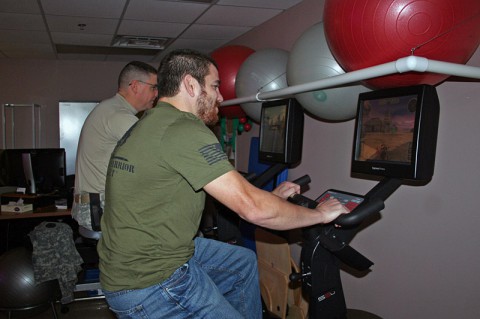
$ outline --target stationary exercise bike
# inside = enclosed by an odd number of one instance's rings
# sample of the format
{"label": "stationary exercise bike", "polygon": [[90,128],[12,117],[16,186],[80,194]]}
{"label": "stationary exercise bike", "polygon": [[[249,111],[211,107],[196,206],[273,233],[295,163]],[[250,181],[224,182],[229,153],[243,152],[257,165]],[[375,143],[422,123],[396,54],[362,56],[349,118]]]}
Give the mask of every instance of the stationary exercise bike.
{"label": "stationary exercise bike", "polygon": [[[352,209],[350,213],[339,217],[330,225],[318,225],[303,229],[304,243],[301,256],[301,272],[292,274],[291,280],[302,280],[303,289],[310,295],[309,314],[310,318],[346,318],[346,309],[339,271],[339,261],[359,271],[366,271],[373,263],[351,247],[349,243],[365,221],[371,216],[384,208],[384,202],[406,179],[419,187],[429,182],[433,176],[439,115],[439,102],[435,87],[427,85],[418,85],[367,92],[359,94],[352,157],[351,174],[374,175],[383,179],[364,196],[332,190],[327,191],[314,201],[301,195],[294,196],[289,200],[297,204],[313,208],[328,197],[334,196]],[[343,226],[338,228],[333,225]]]}
{"label": "stationary exercise bike", "polygon": [[[313,209],[320,203],[330,198],[336,198],[350,210],[349,214],[341,216],[331,223],[326,225],[316,225],[308,227],[302,229],[303,239],[301,258],[300,272],[295,272],[290,275],[291,282],[301,281],[303,291],[309,297],[308,318],[313,319],[340,319],[353,318],[378,319],[379,317],[364,311],[357,311],[361,316],[350,317],[351,309],[348,315],[340,274],[340,263],[358,271],[367,271],[374,263],[362,255],[349,245],[354,236],[369,219],[384,208],[384,202],[402,183],[401,179],[386,178],[381,181],[364,196],[337,190],[329,189],[315,200],[310,199],[300,194],[295,194],[287,199],[292,203]],[[259,176],[254,177],[251,181],[255,186],[260,187],[265,183],[270,180],[283,169],[283,165],[276,164]],[[306,175],[291,182],[304,186],[310,182],[310,177]]]}
{"label": "stationary exercise bike", "polygon": [[[333,197],[336,198],[352,211],[348,214],[341,216],[331,223],[326,225],[316,225],[302,229],[304,240],[301,255],[301,272],[290,274],[290,281],[302,281],[302,289],[309,297],[309,319],[315,319],[319,318],[334,319],[352,318],[347,315],[347,309],[340,274],[340,262],[358,271],[367,271],[373,263],[353,248],[349,244],[364,222],[384,208],[384,200],[402,184],[401,180],[388,178],[383,180],[364,196],[358,195],[337,190],[328,190],[315,200],[296,194],[288,199],[292,203],[306,207],[313,208],[323,201]],[[374,315],[364,312],[362,318],[380,318]],[[340,225],[340,228],[334,225]]]}

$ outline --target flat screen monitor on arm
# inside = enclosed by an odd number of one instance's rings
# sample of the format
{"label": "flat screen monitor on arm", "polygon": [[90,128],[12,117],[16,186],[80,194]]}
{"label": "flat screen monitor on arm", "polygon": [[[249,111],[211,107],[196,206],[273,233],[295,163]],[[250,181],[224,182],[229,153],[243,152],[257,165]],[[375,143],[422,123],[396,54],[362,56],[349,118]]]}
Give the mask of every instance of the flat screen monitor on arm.
{"label": "flat screen monitor on arm", "polygon": [[294,98],[265,102],[262,105],[260,124],[259,153],[259,161],[266,163],[291,165],[301,161],[303,138],[304,112],[302,107]]}
{"label": "flat screen monitor on arm", "polygon": [[400,179],[423,181],[428,181],[433,177],[439,116],[439,102],[435,87],[428,85],[414,85],[416,86],[402,87],[368,92],[359,94],[351,168],[352,173],[368,174]]}

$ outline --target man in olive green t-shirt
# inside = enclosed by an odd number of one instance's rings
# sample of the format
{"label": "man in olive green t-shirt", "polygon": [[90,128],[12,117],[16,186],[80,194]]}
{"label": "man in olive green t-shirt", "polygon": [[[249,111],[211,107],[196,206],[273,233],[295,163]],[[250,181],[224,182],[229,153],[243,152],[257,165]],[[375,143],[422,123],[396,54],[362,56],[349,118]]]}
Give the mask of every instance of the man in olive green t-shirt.
{"label": "man in olive green t-shirt", "polygon": [[336,200],[326,201],[313,210],[289,203],[285,198],[299,191],[299,186],[289,182],[284,183],[271,193],[256,188],[235,171],[220,148],[218,140],[207,126],[218,122],[218,105],[223,99],[219,91],[220,82],[215,62],[210,57],[191,50],[177,50],[170,53],[162,60],[158,72],[160,103],[131,128],[119,142],[110,161],[106,187],[106,204],[102,224],[103,235],[98,245],[102,287],[110,307],[121,318],[262,318],[261,301],[255,252],[245,248],[203,238],[195,238],[204,206],[206,192],[249,222],[268,228],[283,230],[330,222],[348,210]]}

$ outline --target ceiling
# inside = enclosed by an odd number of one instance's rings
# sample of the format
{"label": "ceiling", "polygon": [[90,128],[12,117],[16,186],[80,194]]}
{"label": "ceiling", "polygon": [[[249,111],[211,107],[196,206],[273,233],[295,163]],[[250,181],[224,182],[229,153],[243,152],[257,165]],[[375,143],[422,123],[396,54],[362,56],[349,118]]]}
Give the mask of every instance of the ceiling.
{"label": "ceiling", "polygon": [[[158,62],[163,53],[178,48],[190,48],[209,53],[302,1],[303,0],[0,0],[0,59],[18,58],[35,59],[119,61],[141,60],[147,62]],[[118,35],[135,37],[136,47],[119,47],[113,45]],[[153,38],[159,38],[165,49],[141,47]]]}

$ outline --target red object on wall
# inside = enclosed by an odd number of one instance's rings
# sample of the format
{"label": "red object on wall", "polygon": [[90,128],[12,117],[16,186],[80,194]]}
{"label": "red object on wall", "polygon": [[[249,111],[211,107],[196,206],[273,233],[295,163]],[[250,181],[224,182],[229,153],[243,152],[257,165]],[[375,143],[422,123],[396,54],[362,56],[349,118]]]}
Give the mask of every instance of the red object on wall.
{"label": "red object on wall", "polygon": [[[330,50],[342,68],[347,72],[393,61],[411,55],[413,49],[413,55],[429,59],[462,64],[467,62],[480,44],[480,0],[438,0],[434,1],[408,0],[325,0],[324,23],[325,33]],[[398,74],[380,77],[365,81],[368,86],[375,88],[381,88],[419,84],[428,84],[435,85],[446,79],[449,75],[429,73],[408,72],[403,74]]]}
{"label": "red object on wall", "polygon": [[[243,62],[253,53],[256,52],[254,50],[245,46],[235,45],[231,45],[220,48],[214,51],[211,56],[216,62],[218,66],[220,80],[221,82],[220,91],[225,101],[236,98],[235,87],[235,82],[238,71]],[[229,118],[239,118],[244,117],[247,115],[239,105],[235,105],[229,106],[220,107],[219,111],[220,115]]]}

